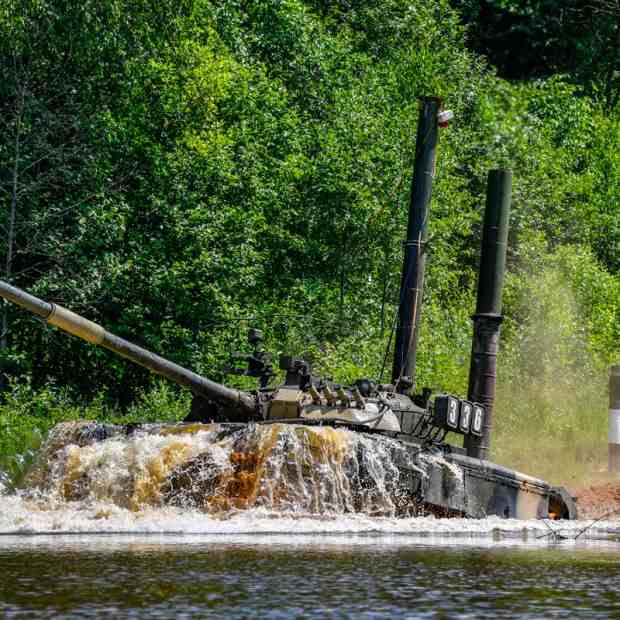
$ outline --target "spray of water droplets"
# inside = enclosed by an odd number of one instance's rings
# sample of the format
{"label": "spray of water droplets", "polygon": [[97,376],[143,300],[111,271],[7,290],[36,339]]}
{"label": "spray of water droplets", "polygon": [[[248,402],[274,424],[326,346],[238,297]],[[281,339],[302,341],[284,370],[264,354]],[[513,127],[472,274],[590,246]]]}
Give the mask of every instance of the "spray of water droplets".
{"label": "spray of water droplets", "polygon": [[[331,428],[273,424],[233,428],[215,425],[147,425],[136,428],[73,421],[54,428],[21,479],[0,479],[0,534],[83,533],[236,535],[310,534],[323,541],[345,535],[408,535],[424,541],[487,537],[493,541],[530,536],[536,542],[550,527],[539,520],[523,521],[493,517],[486,519],[443,519],[421,515],[411,490],[411,476],[425,481],[429,471],[442,470],[451,493],[464,493],[462,470],[429,451],[417,452],[392,439]],[[591,536],[620,532],[618,523],[602,522],[587,532]],[[584,523],[570,522],[562,523],[562,532],[578,531]]]}
{"label": "spray of water droplets", "polygon": [[398,442],[385,437],[364,435],[343,429],[294,425],[250,425],[236,430],[210,425],[144,427],[128,436],[120,427],[70,423],[60,425],[53,430],[33,467],[28,472],[21,483],[22,495],[42,506],[57,508],[63,504],[102,502],[134,511],[163,506],[174,506],[213,514],[234,510],[261,508],[284,513],[313,514],[363,513],[368,515],[393,516],[412,513],[416,504],[401,481],[402,464],[424,476],[413,453]]}

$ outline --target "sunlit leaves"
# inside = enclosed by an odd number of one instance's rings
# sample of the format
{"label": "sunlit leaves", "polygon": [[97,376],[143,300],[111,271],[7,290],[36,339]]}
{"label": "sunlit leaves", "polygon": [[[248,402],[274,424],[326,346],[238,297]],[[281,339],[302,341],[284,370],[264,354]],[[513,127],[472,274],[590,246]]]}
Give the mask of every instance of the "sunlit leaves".
{"label": "sunlit leaves", "polygon": [[[12,10],[0,13],[0,42],[4,50],[31,49],[32,102],[23,129],[31,141],[22,163],[26,167],[47,152],[44,172],[35,167],[22,177],[24,218],[30,250],[22,256],[23,268],[37,270],[15,282],[61,301],[123,335],[193,368],[217,377],[229,352],[239,347],[250,324],[264,328],[271,349],[310,353],[332,373],[378,372],[398,299],[399,275],[420,94],[441,95],[456,119],[441,135],[433,199],[419,374],[422,382],[464,390],[486,173],[490,168],[505,166],[514,169],[514,204],[508,268],[524,282],[532,271],[533,254],[570,243],[590,243],[607,266],[616,270],[620,228],[617,224],[618,124],[562,78],[522,86],[497,80],[465,46],[465,33],[448,2],[300,0],[196,0],[159,2],[112,0],[74,4],[10,0]],[[14,362],[39,385],[53,379],[89,395],[98,385],[125,403],[149,375],[108,354],[53,333],[15,313]],[[3,66],[3,120],[10,130],[0,135],[2,170],[10,170],[14,103],[18,87],[8,55]],[[608,347],[610,319],[587,332],[597,350]],[[517,294],[507,294],[507,310],[523,320]],[[595,316],[614,316],[611,296]]]}

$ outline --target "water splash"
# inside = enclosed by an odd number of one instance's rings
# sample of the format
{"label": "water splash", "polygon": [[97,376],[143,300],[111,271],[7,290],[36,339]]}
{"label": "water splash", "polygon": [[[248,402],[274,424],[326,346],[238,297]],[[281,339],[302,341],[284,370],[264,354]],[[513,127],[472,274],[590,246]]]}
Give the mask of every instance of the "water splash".
{"label": "water splash", "polygon": [[[16,483],[18,488],[0,496],[0,534],[54,533],[159,533],[188,535],[295,534],[340,536],[365,535],[394,535],[423,538],[489,538],[495,541],[512,538],[537,540],[549,530],[542,521],[520,521],[509,519],[443,519],[423,514],[411,494],[407,471],[423,479],[439,467],[451,493],[464,493],[462,470],[435,454],[417,452],[387,437],[360,434],[341,429],[287,425],[228,427],[217,425],[147,425],[136,428],[81,422],[72,422],[55,426],[24,477]],[[619,535],[620,522],[601,522],[587,535]],[[576,532],[583,527],[583,522],[563,522],[561,531]]]}
{"label": "water splash", "polygon": [[169,426],[151,425],[142,427],[128,436],[124,427],[73,422],[55,426],[43,447],[36,462],[23,479],[20,494],[43,508],[58,508],[66,503],[87,505],[98,502],[133,511],[165,506],[202,511],[211,514],[256,508],[286,513],[309,514],[337,514],[356,513],[392,517],[412,513],[417,506],[401,481],[402,468],[424,475],[424,471],[416,461],[416,454],[391,438],[364,435],[343,429],[276,424],[231,428],[214,425]]}

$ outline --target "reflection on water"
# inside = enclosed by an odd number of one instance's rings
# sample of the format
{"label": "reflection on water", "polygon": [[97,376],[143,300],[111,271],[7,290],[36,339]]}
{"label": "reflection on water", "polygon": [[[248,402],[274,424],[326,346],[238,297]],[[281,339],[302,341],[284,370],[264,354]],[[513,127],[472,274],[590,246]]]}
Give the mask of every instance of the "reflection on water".
{"label": "reflection on water", "polygon": [[169,537],[107,536],[5,537],[0,540],[0,614],[6,617],[113,617],[158,618],[220,617],[243,618],[481,618],[542,618],[557,617],[620,618],[620,548],[612,543],[548,546],[506,544],[437,546],[416,544],[404,537],[339,537],[312,538],[296,536]]}

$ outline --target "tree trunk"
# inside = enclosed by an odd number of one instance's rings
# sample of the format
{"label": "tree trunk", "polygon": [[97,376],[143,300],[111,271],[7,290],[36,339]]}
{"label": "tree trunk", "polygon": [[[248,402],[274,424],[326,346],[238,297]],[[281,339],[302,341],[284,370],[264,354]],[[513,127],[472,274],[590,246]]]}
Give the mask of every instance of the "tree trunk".
{"label": "tree trunk", "polygon": [[[22,87],[18,95],[15,120],[14,157],[11,182],[11,200],[6,242],[7,242],[7,248],[5,260],[4,279],[9,283],[12,276],[15,242],[16,226],[16,219],[18,202],[19,173],[21,134],[25,95]],[[8,318],[9,307],[7,303],[2,304],[1,318],[0,351],[4,352],[8,346],[9,316]],[[6,388],[7,379],[6,375],[3,371],[0,375],[0,391]]]}

